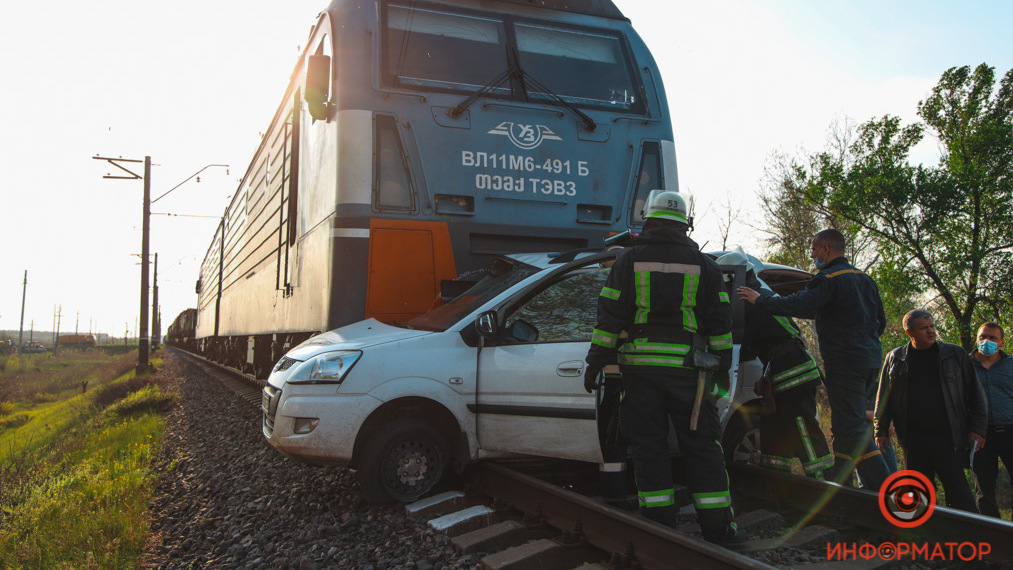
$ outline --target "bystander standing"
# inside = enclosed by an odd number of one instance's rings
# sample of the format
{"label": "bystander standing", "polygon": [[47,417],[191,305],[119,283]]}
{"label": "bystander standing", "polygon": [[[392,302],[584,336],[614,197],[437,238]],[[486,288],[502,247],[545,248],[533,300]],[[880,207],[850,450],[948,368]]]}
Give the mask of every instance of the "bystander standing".
{"label": "bystander standing", "polygon": [[984,392],[975,372],[969,356],[960,346],[937,340],[932,314],[919,308],[904,316],[904,329],[911,341],[887,354],[882,368],[876,410],[876,438],[881,447],[887,445],[891,421],[894,426],[904,454],[906,468],[920,472],[931,480],[938,476],[945,492],[947,506],[978,513],[963,469],[969,466],[970,449],[982,447],[987,423],[987,406]]}
{"label": "bystander standing", "polygon": [[1013,466],[1013,361],[1008,354],[1001,350],[1005,345],[1003,328],[995,322],[986,322],[978,329],[976,349],[972,353],[972,361],[987,397],[989,418],[985,444],[974,456],[973,468],[975,476],[978,508],[982,514],[995,517],[1001,517],[996,497],[996,486],[999,470],[998,463],[1001,458],[1009,475]]}

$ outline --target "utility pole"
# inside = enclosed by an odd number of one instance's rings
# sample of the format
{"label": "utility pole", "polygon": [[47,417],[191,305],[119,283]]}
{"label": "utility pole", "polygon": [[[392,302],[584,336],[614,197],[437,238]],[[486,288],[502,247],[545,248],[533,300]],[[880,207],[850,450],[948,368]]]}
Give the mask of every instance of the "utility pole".
{"label": "utility pole", "polygon": [[56,340],[54,346],[56,348],[59,344],[59,335],[60,325],[62,317],[62,304],[60,304],[56,314]]}
{"label": "utility pole", "polygon": [[152,351],[157,350],[160,340],[160,324],[158,316],[158,295],[157,272],[158,267],[157,262],[158,256],[157,251],[154,255],[154,261],[153,282],[152,293],[151,318],[152,324],[151,328],[152,332]]}
{"label": "utility pole", "polygon": [[79,322],[80,312],[78,311],[76,312],[75,327],[75,335],[78,335],[79,331]]}
{"label": "utility pole", "polygon": [[149,369],[148,302],[148,265],[151,203],[158,201],[189,180],[197,176],[206,169],[212,167],[224,167],[228,170],[228,165],[220,164],[211,164],[207,165],[186,179],[153,200],[151,198],[151,156],[144,156],[144,173],[141,177],[118,163],[139,163],[143,161],[131,159],[114,158],[95,156],[95,160],[104,160],[130,175],[128,176],[114,176],[106,174],[103,178],[114,179],[143,180],[142,238],[141,264],[142,268],[141,279],[140,328],[138,332],[139,354],[137,370],[141,372]]}
{"label": "utility pole", "polygon": [[23,330],[23,322],[25,305],[27,282],[27,270],[25,270],[24,275],[23,290],[23,294],[21,310],[21,314],[19,328],[19,338],[18,342],[17,353],[20,354],[22,350]]}
{"label": "utility pole", "polygon": [[151,157],[146,155],[143,161],[145,174],[139,176],[118,163],[138,163],[143,162],[135,159],[112,158],[95,156],[95,160],[105,160],[131,176],[118,176],[106,175],[102,178],[113,179],[126,179],[131,180],[142,179],[143,183],[142,218],[142,240],[141,263],[140,304],[139,312],[140,318],[140,325],[138,333],[139,353],[137,371],[142,372],[148,370],[149,366],[148,309],[148,260],[150,221],[150,191]]}
{"label": "utility pole", "polygon": [[150,156],[146,156],[144,160],[143,202],[142,249],[141,300],[140,305],[139,361],[138,371],[144,371],[149,368],[148,307],[148,281],[149,275],[148,262],[150,234],[150,177],[151,161]]}

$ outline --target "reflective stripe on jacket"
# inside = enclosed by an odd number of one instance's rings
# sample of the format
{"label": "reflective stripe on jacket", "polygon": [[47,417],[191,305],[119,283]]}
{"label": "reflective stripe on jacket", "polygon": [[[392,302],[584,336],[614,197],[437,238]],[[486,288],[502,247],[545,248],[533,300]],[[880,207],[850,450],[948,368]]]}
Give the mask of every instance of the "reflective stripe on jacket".
{"label": "reflective stripe on jacket", "polygon": [[[745,310],[743,347],[758,356],[767,368],[766,373],[771,380],[774,392],[779,393],[820,380],[822,376],[813,356],[805,347],[798,327],[791,318],[772,314],[753,304],[746,303]],[[751,271],[747,277],[746,285],[759,291],[763,286]]]}
{"label": "reflective stripe on jacket", "polygon": [[[692,348],[694,333],[703,338],[710,352],[719,356],[724,370],[730,368],[732,347],[731,329],[732,309],[724,288],[720,269],[684,232],[684,225],[664,220],[649,219],[635,245],[619,253],[598,299],[598,315],[587,360],[591,365],[603,365],[617,358],[623,371],[696,373],[685,361]],[[618,351],[620,334],[627,331],[628,339]]]}

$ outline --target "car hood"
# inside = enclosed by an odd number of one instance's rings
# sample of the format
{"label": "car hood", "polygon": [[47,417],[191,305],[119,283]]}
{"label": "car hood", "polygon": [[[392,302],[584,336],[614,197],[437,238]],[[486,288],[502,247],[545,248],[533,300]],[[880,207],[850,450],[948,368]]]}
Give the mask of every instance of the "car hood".
{"label": "car hood", "polygon": [[369,319],[316,335],[289,351],[286,356],[295,360],[304,361],[320,353],[338,350],[355,350],[386,343],[431,334],[431,331],[415,330],[391,326],[380,322],[374,319]]}

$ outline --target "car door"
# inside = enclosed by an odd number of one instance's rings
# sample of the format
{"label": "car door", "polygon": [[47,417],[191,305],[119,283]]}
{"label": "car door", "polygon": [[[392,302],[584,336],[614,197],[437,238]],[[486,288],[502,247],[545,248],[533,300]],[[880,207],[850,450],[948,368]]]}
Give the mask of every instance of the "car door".
{"label": "car door", "polygon": [[477,423],[479,444],[483,449],[596,462],[601,462],[601,452],[597,435],[594,398],[585,392],[582,379],[592,331],[595,325],[597,300],[609,270],[595,262],[575,267],[512,299],[499,309],[502,326],[496,338],[479,352],[477,395]]}

